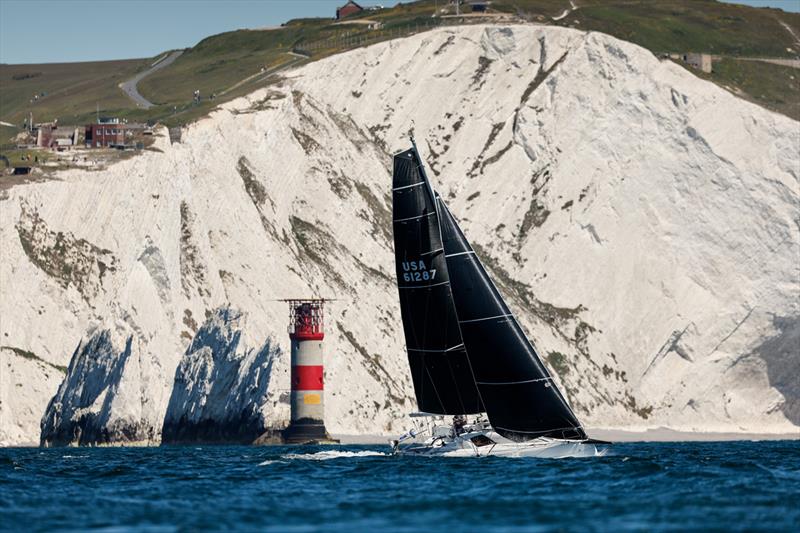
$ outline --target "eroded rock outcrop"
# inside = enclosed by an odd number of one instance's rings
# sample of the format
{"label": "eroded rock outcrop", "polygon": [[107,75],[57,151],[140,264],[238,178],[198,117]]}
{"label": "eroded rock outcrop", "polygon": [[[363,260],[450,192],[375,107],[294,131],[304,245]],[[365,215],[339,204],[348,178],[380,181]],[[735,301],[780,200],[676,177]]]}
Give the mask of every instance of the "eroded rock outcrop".
{"label": "eroded rock outcrop", "polygon": [[64,379],[57,392],[48,405],[41,422],[41,446],[116,444],[152,444],[158,442],[160,428],[153,423],[158,421],[147,415],[149,402],[146,379],[142,372],[147,372],[151,366],[142,361],[138,343],[134,342],[134,335],[120,336],[105,328],[97,332],[76,348]]}
{"label": "eroded rock outcrop", "polygon": [[273,339],[267,339],[260,348],[248,348],[239,322],[243,320],[242,314],[229,308],[220,308],[199,328],[176,370],[173,389],[166,413],[162,433],[162,443],[167,444],[198,442],[227,442],[250,443],[285,419],[288,405],[281,392],[270,386],[275,361],[283,353]]}

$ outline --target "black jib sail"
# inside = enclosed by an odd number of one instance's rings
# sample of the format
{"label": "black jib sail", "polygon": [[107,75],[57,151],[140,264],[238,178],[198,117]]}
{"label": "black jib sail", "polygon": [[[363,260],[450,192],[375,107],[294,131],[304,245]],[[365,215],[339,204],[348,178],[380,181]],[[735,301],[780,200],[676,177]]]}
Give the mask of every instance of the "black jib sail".
{"label": "black jib sail", "polygon": [[416,151],[412,149],[396,155],[394,159],[393,188],[393,223],[397,277],[401,309],[409,360],[418,406],[421,411],[437,414],[476,414],[484,411],[469,365],[460,333],[450,287],[433,192],[428,182]]}
{"label": "black jib sail", "polygon": [[442,239],[460,330],[478,388],[492,427],[505,437],[518,442],[541,437],[586,440],[586,434],[515,318],[512,314],[441,198],[437,197]]}

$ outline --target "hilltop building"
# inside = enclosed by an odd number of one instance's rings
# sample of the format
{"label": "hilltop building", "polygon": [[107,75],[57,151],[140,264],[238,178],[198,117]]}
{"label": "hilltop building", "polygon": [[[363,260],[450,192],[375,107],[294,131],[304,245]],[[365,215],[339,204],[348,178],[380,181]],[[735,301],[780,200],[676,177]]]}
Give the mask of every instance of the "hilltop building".
{"label": "hilltop building", "polygon": [[96,123],[86,125],[85,130],[85,139],[87,147],[113,147],[119,145],[124,145],[125,139],[125,125],[115,118],[111,119],[102,118]]}
{"label": "hilltop building", "polygon": [[713,59],[710,54],[702,53],[686,53],[680,54],[671,53],[663,55],[674,60],[680,60],[692,67],[706,73],[712,73]]}
{"label": "hilltop building", "polygon": [[42,148],[62,148],[77,145],[79,142],[79,137],[80,133],[78,128],[71,126],[63,126],[59,127],[57,121],[52,122],[36,124],[33,129],[36,137],[36,146]]}
{"label": "hilltop building", "polygon": [[355,14],[360,12],[365,9],[355,2],[351,0],[344,5],[336,9],[336,21],[341,19]]}
{"label": "hilltop building", "polygon": [[712,71],[712,58],[710,54],[700,53],[688,53],[683,56],[684,61],[691,66],[704,72],[709,73]]}
{"label": "hilltop building", "polygon": [[117,118],[101,118],[95,123],[85,125],[85,142],[87,147],[99,148],[100,147],[125,147],[137,135],[146,133],[146,128],[144,124],[130,123],[121,121]]}

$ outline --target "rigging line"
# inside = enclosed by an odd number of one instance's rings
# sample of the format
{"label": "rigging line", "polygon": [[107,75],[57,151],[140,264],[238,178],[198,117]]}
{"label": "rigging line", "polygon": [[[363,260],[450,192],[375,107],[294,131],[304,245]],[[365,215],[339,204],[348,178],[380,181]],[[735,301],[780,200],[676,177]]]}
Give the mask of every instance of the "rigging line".
{"label": "rigging line", "polygon": [[411,188],[425,184],[423,180],[422,182],[420,182],[409,185],[393,188],[392,191],[397,191],[406,189]]}
{"label": "rigging line", "polygon": [[429,217],[435,213],[436,212],[432,211],[429,213],[417,216],[410,217],[399,219],[394,219],[393,222],[401,222],[419,219],[427,217]]}
{"label": "rigging line", "polygon": [[432,250],[428,252],[422,253],[419,255],[422,256],[430,255],[443,251],[443,248],[439,248],[439,249]]}
{"label": "rigging line", "polygon": [[493,443],[491,447],[487,453],[486,456],[488,457],[490,455],[494,448],[497,444],[498,443]]}
{"label": "rigging line", "polygon": [[[425,383],[423,372],[421,372],[425,369],[424,364],[420,367],[419,375],[420,374],[419,378],[420,388],[419,392],[417,394],[417,398],[425,399],[424,391],[425,391],[424,387]],[[422,409],[421,408],[418,404],[418,408]],[[409,359],[409,366],[410,364],[410,357]],[[413,374],[412,379],[413,381]],[[416,390],[416,385],[415,388]]]}
{"label": "rigging line", "polygon": [[460,387],[454,373],[451,365],[450,365],[448,360],[447,366],[455,387],[456,394],[463,414],[466,414],[466,408],[465,408],[461,394]]}
{"label": "rigging line", "polygon": [[427,285],[405,286],[398,286],[398,289],[413,289],[430,288],[446,284],[449,284],[449,280],[445,281],[434,284]]}
{"label": "rigging line", "polygon": [[531,383],[543,381],[548,381],[554,379],[551,377],[547,377],[543,378],[539,378],[528,380],[517,381],[503,382],[484,382],[476,381],[477,384],[482,385],[509,385],[518,384]]}
{"label": "rigging line", "polygon": [[498,318],[502,318],[513,317],[513,314],[508,313],[510,314],[505,314],[493,316],[474,319],[464,320],[459,320],[459,324],[476,322],[483,321]]}
{"label": "rigging line", "polygon": [[[425,171],[424,164],[419,154],[420,153],[412,136],[411,140],[415,162],[418,166],[419,174],[425,184],[426,182],[428,192],[430,196],[430,199],[436,206],[437,198],[426,172]],[[439,228],[439,234],[441,239],[441,228]],[[437,211],[437,218],[438,216],[438,209],[434,209]]]}
{"label": "rigging line", "polygon": [[441,407],[442,412],[446,412],[445,407],[438,392],[435,382],[432,377],[423,357],[423,365],[422,365],[426,372],[432,386],[437,399]]}

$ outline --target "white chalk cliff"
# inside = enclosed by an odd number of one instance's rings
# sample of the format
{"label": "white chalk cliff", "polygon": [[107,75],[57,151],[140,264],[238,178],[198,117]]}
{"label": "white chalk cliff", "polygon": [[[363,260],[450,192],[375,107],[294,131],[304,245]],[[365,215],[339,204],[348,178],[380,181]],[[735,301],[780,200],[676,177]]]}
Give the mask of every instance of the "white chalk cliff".
{"label": "white chalk cliff", "polygon": [[[159,137],[155,149],[101,171],[66,171],[58,179],[0,190],[0,353],[0,443],[39,443],[38,420],[51,442],[158,442],[169,406],[170,420],[230,420],[247,404],[234,390],[253,390],[251,412],[265,424],[285,424],[288,363],[287,310],[279,298],[317,295],[338,298],[328,308],[326,330],[326,425],[332,433],[383,433],[403,430],[406,414],[414,409],[396,294],[391,237],[391,153],[408,147],[408,133],[413,130],[433,180],[587,426],[639,428],[662,426],[695,431],[797,432],[800,424],[800,262],[800,124],[751,104],[638,47],[602,34],[542,26],[475,26],[436,30],[331,57],[291,72],[278,84],[232,102],[184,130],[180,144]],[[230,388],[210,382],[220,364],[237,368],[222,372]],[[247,319],[234,323],[222,319],[220,308]],[[65,380],[53,378],[56,367],[70,364]],[[253,340],[233,347],[233,330]],[[247,373],[269,369],[268,384]],[[195,380],[175,393],[174,381]],[[221,338],[207,342],[215,326]]]}

